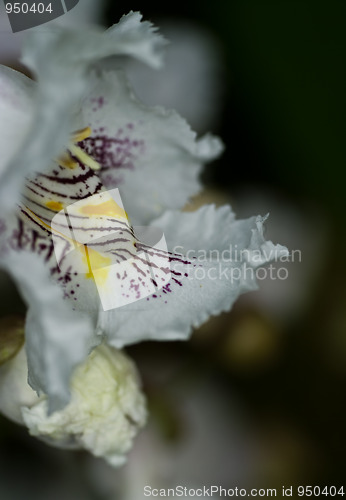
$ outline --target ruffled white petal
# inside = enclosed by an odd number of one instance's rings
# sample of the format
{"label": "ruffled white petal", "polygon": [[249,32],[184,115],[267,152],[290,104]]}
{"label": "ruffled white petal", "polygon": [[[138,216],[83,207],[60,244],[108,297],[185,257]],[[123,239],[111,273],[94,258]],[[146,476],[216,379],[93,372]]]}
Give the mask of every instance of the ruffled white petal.
{"label": "ruffled white petal", "polygon": [[66,31],[58,29],[49,31],[34,31],[25,46],[22,61],[31,69],[38,81],[34,99],[34,114],[30,129],[14,153],[11,149],[6,164],[6,171],[2,173],[0,189],[0,200],[3,210],[13,206],[18,199],[24,176],[36,171],[44,172],[66,147],[73,131],[84,126],[77,120],[80,101],[87,90],[89,82],[88,77],[91,68],[101,60],[110,56],[131,56],[155,67],[160,65],[162,52],[162,48],[165,43],[162,37],[157,34],[150,23],[141,23],[141,14],[131,13],[122,18],[118,24],[106,32],[95,29]]}
{"label": "ruffled white petal", "polygon": [[139,60],[155,68],[161,67],[163,60],[163,49],[167,43],[165,39],[157,33],[157,28],[147,21],[142,21],[142,15],[138,12],[131,12],[120,19],[119,23],[108,29],[106,33],[112,43],[111,55],[126,55]]}
{"label": "ruffled white petal", "polygon": [[[22,62],[39,76],[49,77],[49,73],[54,71],[58,74],[59,68],[54,69],[48,57],[52,57],[56,61],[61,61],[62,69],[76,65],[76,70],[81,68],[87,70],[89,66],[111,56],[129,56],[145,63],[153,67],[160,67],[163,59],[163,49],[167,42],[161,35],[157,33],[157,29],[149,21],[142,21],[142,15],[138,12],[132,12],[122,17],[119,22],[106,31],[91,26],[86,30],[65,30],[56,28],[47,32],[47,30],[35,30],[29,37],[22,56]],[[50,64],[45,68],[46,63]]]}
{"label": "ruffled white petal", "polygon": [[61,289],[51,281],[48,269],[44,267],[38,256],[22,252],[18,253],[10,252],[1,259],[0,264],[14,279],[28,308],[26,323],[26,345],[29,369],[29,383],[36,391],[48,394],[51,411],[61,408],[69,402],[69,380],[74,367],[86,357],[92,344],[93,332],[90,320],[71,310],[69,302],[63,300]]}
{"label": "ruffled white petal", "polygon": [[200,190],[199,176],[203,165],[219,156],[223,149],[222,142],[209,134],[197,141],[196,135],[177,113],[159,107],[151,108],[142,105],[131,92],[124,74],[119,72],[103,72],[99,78],[95,78],[95,87],[83,105],[84,122],[92,128],[93,132],[92,136],[83,142],[82,147],[103,166],[100,175],[104,185],[108,188],[119,187],[125,208],[130,216],[132,223],[146,223],[161,214],[168,208],[177,209],[183,207],[190,197]]}
{"label": "ruffled white petal", "polygon": [[[263,238],[263,219],[259,217],[236,222],[229,206],[217,209],[213,206],[206,206],[193,213],[167,212],[152,224],[156,227],[162,229],[168,243],[168,249],[173,253],[165,256],[162,252],[161,269],[171,266],[171,282],[151,296],[112,311],[100,311],[98,330],[107,335],[110,343],[117,347],[147,339],[167,340],[172,339],[187,339],[193,327],[197,327],[207,320],[209,316],[229,310],[240,294],[257,288],[255,269],[272,260],[288,254],[284,247],[274,245]],[[155,279],[160,280],[162,275],[153,267]]]}

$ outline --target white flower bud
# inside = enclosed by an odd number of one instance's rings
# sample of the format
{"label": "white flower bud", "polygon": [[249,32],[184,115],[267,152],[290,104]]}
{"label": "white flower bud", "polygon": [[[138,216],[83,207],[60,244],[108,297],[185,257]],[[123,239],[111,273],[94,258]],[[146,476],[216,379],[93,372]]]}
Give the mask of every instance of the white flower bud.
{"label": "white flower bud", "polygon": [[[1,411],[19,423],[20,409],[24,421],[31,434],[55,446],[65,448],[86,449],[96,456],[105,458],[113,466],[122,465],[126,460],[125,455],[131,448],[133,439],[139,430],[146,422],[147,413],[144,395],[141,391],[136,369],[132,361],[122,352],[102,344],[92,352],[84,363],[77,367],[72,377],[70,386],[71,394],[70,403],[63,409],[48,416],[48,402],[46,397],[38,398],[26,382],[27,367],[24,350],[13,360],[7,370],[11,375],[11,380],[16,380],[18,390],[7,391],[8,376],[0,380],[0,395],[7,393],[0,405]],[[32,397],[31,401],[19,396],[24,388]],[[17,411],[5,411],[9,406]]]}

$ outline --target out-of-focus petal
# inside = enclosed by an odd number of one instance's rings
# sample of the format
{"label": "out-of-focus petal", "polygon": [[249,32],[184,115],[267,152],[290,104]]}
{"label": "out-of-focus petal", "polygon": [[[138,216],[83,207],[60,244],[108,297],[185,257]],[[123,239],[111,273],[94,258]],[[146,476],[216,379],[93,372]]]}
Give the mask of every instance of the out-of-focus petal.
{"label": "out-of-focus petal", "polygon": [[[138,12],[132,12],[122,17],[119,22],[106,31],[91,27],[87,30],[75,30],[54,29],[47,31],[35,30],[27,41],[21,61],[32,70],[39,78],[50,79],[54,72],[57,76],[60,70],[65,71],[75,66],[75,70],[87,71],[93,65],[110,56],[129,56],[141,61],[153,67],[160,67],[162,63],[163,48],[167,43],[162,36],[157,33],[157,29],[149,21],[142,21],[142,15]],[[54,67],[54,63],[59,61],[62,67]],[[45,40],[45,45],[41,42]],[[53,60],[49,60],[51,56]]]}
{"label": "out-of-focus petal", "polygon": [[0,66],[0,149],[1,153],[0,158],[0,175],[3,173],[8,163],[11,159],[22,146],[24,141],[32,126],[34,110],[33,105],[34,82],[24,75],[16,71],[4,66]]}
{"label": "out-of-focus petal", "polygon": [[186,122],[176,112],[157,107],[147,107],[141,104],[133,94],[122,72],[104,72],[96,79],[95,88],[83,105],[83,122],[94,130],[92,136],[83,142],[82,147],[102,165],[101,178],[107,188],[119,187],[124,204],[131,218],[132,223],[146,223],[162,214],[167,208],[176,209],[183,207],[190,197],[197,193],[200,189],[199,175],[203,165],[219,156],[223,149],[221,141],[209,134],[199,140]]}
{"label": "out-of-focus petal", "polygon": [[160,105],[166,108],[173,108],[186,119],[193,129],[201,133],[214,128],[218,123],[222,109],[222,97],[225,80],[222,76],[223,71],[222,52],[216,40],[208,30],[190,22],[168,21],[164,19],[159,22],[161,32],[170,42],[166,50],[165,65],[159,72],[155,73],[145,66],[134,61],[130,61],[126,68],[126,72],[135,91],[142,102],[148,105]]}

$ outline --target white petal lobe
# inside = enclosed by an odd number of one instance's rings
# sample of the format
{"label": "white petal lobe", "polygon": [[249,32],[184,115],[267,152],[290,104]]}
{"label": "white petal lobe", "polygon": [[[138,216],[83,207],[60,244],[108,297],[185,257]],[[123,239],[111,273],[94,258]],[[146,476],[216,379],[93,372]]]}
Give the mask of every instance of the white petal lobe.
{"label": "white petal lobe", "polygon": [[158,107],[147,107],[140,103],[133,94],[123,73],[118,72],[103,72],[99,77],[95,77],[95,87],[83,105],[84,122],[93,130],[92,136],[83,142],[82,147],[102,165],[100,175],[104,185],[109,189],[117,187],[121,190],[122,199],[133,224],[144,224],[157,217],[169,208],[176,209],[182,208],[192,196],[198,193],[200,189],[199,176],[204,164],[218,157],[223,149],[222,141],[208,134],[199,141],[184,119],[175,112]]}
{"label": "white petal lobe", "polygon": [[205,206],[196,212],[190,213],[167,212],[160,218],[153,222],[153,226],[163,229],[170,252],[164,257],[171,268],[172,277],[168,285],[150,297],[112,311],[100,311],[98,329],[107,335],[111,344],[117,347],[147,339],[167,340],[174,339],[187,339],[193,327],[198,327],[211,316],[229,310],[241,293],[257,289],[255,269],[288,253],[284,247],[274,245],[263,238],[262,219],[254,217],[241,221],[235,221],[233,214],[228,206],[217,209],[213,206]]}

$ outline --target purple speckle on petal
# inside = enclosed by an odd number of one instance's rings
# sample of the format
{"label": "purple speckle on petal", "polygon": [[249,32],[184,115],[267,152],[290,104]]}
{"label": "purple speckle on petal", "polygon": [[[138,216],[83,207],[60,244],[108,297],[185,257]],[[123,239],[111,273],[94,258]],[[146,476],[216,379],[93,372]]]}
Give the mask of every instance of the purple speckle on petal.
{"label": "purple speckle on petal", "polygon": [[92,111],[95,112],[102,108],[106,103],[105,99],[103,96],[99,96],[101,97],[93,98],[92,97],[91,102],[93,105]]}
{"label": "purple speckle on petal", "polygon": [[133,123],[129,123],[126,127],[126,135],[123,128],[119,128],[115,136],[109,136],[105,131],[104,127],[94,130],[94,135],[79,143],[80,147],[89,155],[91,156],[102,166],[101,177],[102,182],[108,187],[113,187],[119,185],[122,181],[121,170],[134,170],[137,158],[144,154],[145,148],[144,141],[140,139],[132,137],[135,128]]}

